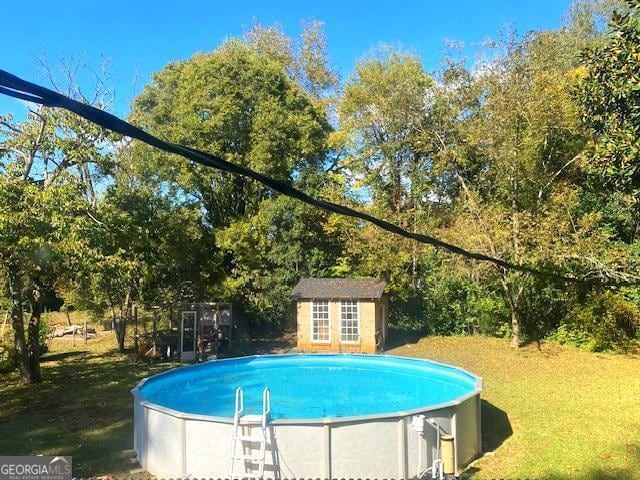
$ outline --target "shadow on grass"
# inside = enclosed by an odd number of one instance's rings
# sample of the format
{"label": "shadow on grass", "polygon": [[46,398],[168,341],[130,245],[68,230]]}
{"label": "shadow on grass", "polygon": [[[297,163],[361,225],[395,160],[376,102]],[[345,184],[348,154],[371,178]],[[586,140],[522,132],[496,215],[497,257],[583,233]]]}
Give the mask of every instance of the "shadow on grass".
{"label": "shadow on grass", "polygon": [[481,420],[482,442],[482,448],[484,453],[493,452],[503,444],[505,440],[509,438],[513,433],[510,421],[506,412],[498,408],[485,400],[481,400]]}
{"label": "shadow on grass", "polygon": [[53,362],[65,360],[81,356],[86,355],[86,352],[82,351],[70,351],[66,352],[51,354],[46,354],[42,356],[41,361],[42,366],[48,362]]}
{"label": "shadow on grass", "polygon": [[401,347],[410,344],[416,344],[425,336],[424,332],[415,331],[411,330],[398,329],[390,328],[388,336],[384,349],[389,350]]}
{"label": "shadow on grass", "polygon": [[43,359],[43,383],[28,386],[10,385],[0,389],[0,452],[6,455],[21,455],[40,454],[73,456],[75,477],[83,477],[110,474],[120,476],[126,475],[131,467],[128,459],[123,457],[121,451],[132,448],[133,436],[133,402],[130,390],[142,378],[174,366],[169,363],[136,363],[129,357],[113,349],[100,354],[83,351],[51,354]]}
{"label": "shadow on grass", "polygon": [[276,336],[259,336],[250,338],[248,347],[246,353],[251,355],[256,354],[271,354],[286,353],[292,351],[296,346],[297,340],[295,332],[287,332]]}

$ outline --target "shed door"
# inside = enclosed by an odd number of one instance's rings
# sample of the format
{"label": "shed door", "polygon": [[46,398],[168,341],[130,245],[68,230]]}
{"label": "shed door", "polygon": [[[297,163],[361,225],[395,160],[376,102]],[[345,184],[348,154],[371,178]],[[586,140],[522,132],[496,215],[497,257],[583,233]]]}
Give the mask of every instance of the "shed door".
{"label": "shed door", "polygon": [[190,358],[184,358],[195,355],[196,311],[183,311],[181,314],[181,350],[183,359],[187,360]]}

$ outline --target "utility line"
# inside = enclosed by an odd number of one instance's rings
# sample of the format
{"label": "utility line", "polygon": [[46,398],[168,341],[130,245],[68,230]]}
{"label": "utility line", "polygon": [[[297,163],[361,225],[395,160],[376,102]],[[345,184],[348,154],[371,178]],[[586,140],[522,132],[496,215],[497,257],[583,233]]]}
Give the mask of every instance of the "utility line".
{"label": "utility line", "polygon": [[212,154],[162,140],[135,126],[109,113],[84,103],[75,100],[52,90],[27,81],[0,69],[0,93],[9,96],[49,107],[59,107],[72,112],[95,124],[122,135],[139,140],[166,152],[176,154],[195,162],[208,167],[253,179],[274,191],[329,212],[360,219],[373,224],[384,230],[421,243],[431,245],[439,249],[477,261],[488,262],[503,268],[555,279],[571,283],[609,285],[614,286],[631,285],[638,283],[622,281],[608,282],[598,278],[581,278],[538,269],[525,264],[518,264],[477,252],[467,250],[429,235],[409,231],[397,225],[343,205],[325,201],[311,196],[287,183],[257,172],[249,168],[229,162],[218,156]]}

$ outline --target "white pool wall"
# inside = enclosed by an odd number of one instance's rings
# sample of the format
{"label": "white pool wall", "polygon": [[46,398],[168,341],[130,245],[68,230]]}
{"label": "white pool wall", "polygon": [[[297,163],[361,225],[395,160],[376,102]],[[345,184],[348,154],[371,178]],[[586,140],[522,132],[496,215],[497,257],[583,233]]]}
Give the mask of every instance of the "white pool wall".
{"label": "white pool wall", "polygon": [[[480,423],[482,379],[472,375],[477,381],[476,390],[454,401],[405,412],[332,419],[272,420],[271,425],[265,467],[265,478],[384,478],[407,479],[414,478],[419,474],[418,467],[424,471],[434,461],[436,445],[436,430],[425,424],[425,437],[420,437],[411,426],[413,416],[419,414],[437,421],[444,433],[453,434],[456,466],[458,471],[481,454],[481,436]],[[132,391],[134,398],[134,447],[140,466],[158,478],[175,478],[190,475],[196,478],[226,478],[232,430],[232,418],[182,413],[147,401],[138,391],[144,380]],[[247,432],[257,436],[261,432]]]}

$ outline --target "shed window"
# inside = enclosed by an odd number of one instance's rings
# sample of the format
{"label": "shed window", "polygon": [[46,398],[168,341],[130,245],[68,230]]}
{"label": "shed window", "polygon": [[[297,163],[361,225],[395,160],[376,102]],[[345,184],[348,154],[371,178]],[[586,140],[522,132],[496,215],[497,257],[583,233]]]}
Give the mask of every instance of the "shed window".
{"label": "shed window", "polygon": [[312,302],[312,316],[311,320],[312,324],[312,341],[319,342],[330,342],[330,329],[329,306],[329,302],[326,300],[317,300]]}
{"label": "shed window", "polygon": [[341,342],[348,343],[357,343],[359,340],[359,321],[358,302],[354,300],[341,301],[341,322],[340,326],[341,338]]}

